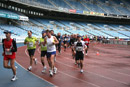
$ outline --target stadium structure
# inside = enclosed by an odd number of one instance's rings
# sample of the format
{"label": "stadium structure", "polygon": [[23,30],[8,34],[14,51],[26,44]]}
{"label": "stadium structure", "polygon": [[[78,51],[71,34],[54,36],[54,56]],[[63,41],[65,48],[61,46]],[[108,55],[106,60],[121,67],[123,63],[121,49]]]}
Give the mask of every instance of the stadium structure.
{"label": "stadium structure", "polygon": [[129,39],[130,35],[130,4],[129,0],[0,0],[0,37],[3,38],[3,31],[6,30],[11,30],[13,34],[12,37],[14,37],[19,41],[24,40],[21,38],[25,38],[28,30],[32,30],[33,34],[37,37],[41,37],[41,31],[43,30],[50,29],[55,31],[55,34],[59,32],[63,35],[64,34],[75,34],[86,35],[86,34],[90,36],[101,36],[109,38],[113,38],[117,37],[125,39]]}

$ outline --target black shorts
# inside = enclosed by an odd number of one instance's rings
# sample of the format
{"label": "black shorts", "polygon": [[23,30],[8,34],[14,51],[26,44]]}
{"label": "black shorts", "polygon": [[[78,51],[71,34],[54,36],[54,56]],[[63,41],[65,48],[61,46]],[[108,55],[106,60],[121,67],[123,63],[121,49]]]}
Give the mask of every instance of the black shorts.
{"label": "black shorts", "polygon": [[63,41],[64,44],[67,44],[67,41]]}
{"label": "black shorts", "polygon": [[76,58],[75,60],[83,60],[84,59],[84,55],[83,52],[76,52],[76,56],[75,54]]}
{"label": "black shorts", "polygon": [[36,49],[28,49],[28,52],[30,57],[33,56],[34,56],[35,50]]}
{"label": "black shorts", "polygon": [[45,57],[45,54],[47,57],[47,51],[41,51],[41,57]]}

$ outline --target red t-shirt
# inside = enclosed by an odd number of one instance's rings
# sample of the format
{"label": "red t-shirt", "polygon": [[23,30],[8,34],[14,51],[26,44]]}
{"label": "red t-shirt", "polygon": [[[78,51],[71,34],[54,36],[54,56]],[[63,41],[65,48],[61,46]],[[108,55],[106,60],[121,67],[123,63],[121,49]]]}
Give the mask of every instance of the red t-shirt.
{"label": "red t-shirt", "polygon": [[89,45],[90,39],[88,38],[84,38],[84,40],[83,40],[85,43],[85,45]]}
{"label": "red t-shirt", "polygon": [[12,44],[13,39],[10,39],[9,41],[6,39],[5,38],[3,43],[4,45],[4,57],[11,58],[15,58],[15,52],[9,52],[12,54],[7,54],[5,53],[5,49],[13,49],[10,47],[13,47],[13,42]]}

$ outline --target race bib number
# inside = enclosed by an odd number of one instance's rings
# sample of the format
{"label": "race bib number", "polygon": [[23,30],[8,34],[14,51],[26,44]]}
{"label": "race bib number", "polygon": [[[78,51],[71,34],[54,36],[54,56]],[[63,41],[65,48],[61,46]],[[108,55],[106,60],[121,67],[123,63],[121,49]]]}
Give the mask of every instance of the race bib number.
{"label": "race bib number", "polygon": [[12,55],[12,52],[9,52],[5,51],[5,55]]}
{"label": "race bib number", "polygon": [[83,47],[76,47],[76,51],[83,51]]}
{"label": "race bib number", "polygon": [[66,37],[65,40],[66,41],[67,41]]}
{"label": "race bib number", "polygon": [[88,43],[88,41],[85,41],[85,43]]}
{"label": "race bib number", "polygon": [[33,42],[29,42],[29,47],[33,47]]}
{"label": "race bib number", "polygon": [[47,45],[44,46],[42,43],[41,47],[47,47]]}

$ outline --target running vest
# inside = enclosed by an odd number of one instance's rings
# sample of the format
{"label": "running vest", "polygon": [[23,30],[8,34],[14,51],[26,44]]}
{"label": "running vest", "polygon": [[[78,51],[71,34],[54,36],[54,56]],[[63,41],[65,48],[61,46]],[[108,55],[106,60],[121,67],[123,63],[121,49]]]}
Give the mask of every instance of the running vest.
{"label": "running vest", "polygon": [[[47,45],[43,46],[43,44],[41,44],[41,51],[47,51]],[[44,42],[44,38],[40,38],[40,42]]]}
{"label": "running vest", "polygon": [[29,42],[29,44],[27,44],[27,49],[36,49],[36,44],[35,44],[37,40],[37,38],[35,37],[26,37],[25,42]]}
{"label": "running vest", "polygon": [[54,44],[53,45],[54,39],[54,37],[52,35],[51,38],[48,38],[47,36],[47,52],[52,52],[56,51],[56,48]]}
{"label": "running vest", "polygon": [[10,39],[8,42],[7,39],[4,39],[3,43],[4,49],[4,56],[12,58],[15,58],[15,52],[6,52],[5,49],[10,49],[10,51],[13,47],[13,39]]}
{"label": "running vest", "polygon": [[84,45],[83,41],[79,41],[81,42],[76,42],[76,46],[75,44],[76,48],[77,53],[78,52],[82,52],[84,49]]}

